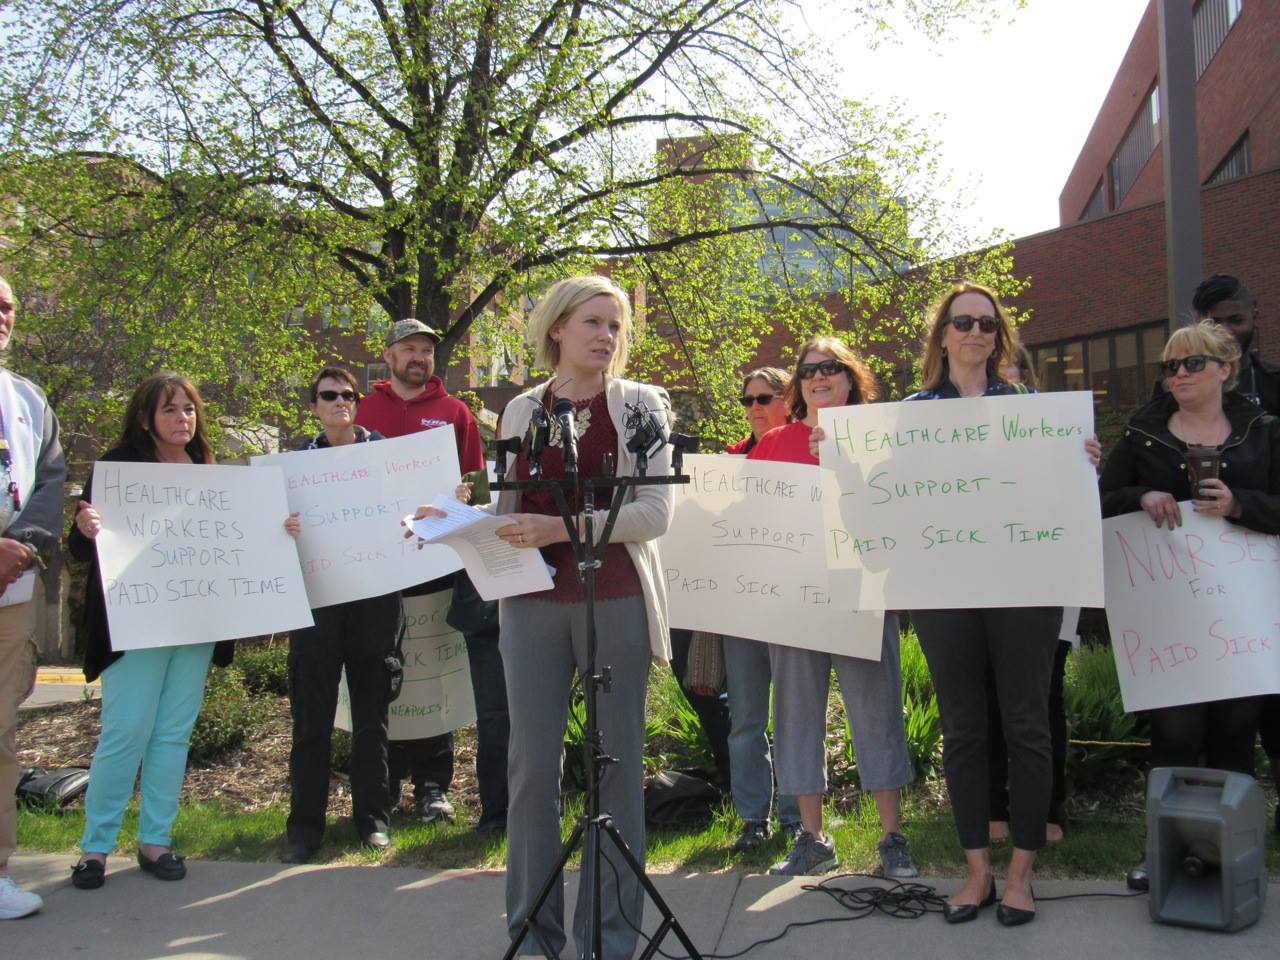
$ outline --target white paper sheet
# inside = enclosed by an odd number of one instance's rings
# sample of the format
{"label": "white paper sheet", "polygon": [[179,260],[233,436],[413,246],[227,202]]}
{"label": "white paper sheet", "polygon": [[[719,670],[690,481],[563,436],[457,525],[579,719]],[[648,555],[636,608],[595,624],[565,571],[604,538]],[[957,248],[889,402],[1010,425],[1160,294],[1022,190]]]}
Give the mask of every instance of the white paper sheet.
{"label": "white paper sheet", "polygon": [[447,516],[410,520],[409,524],[414,533],[427,544],[444,544],[456,552],[481,598],[489,601],[551,589],[551,574],[539,550],[513,547],[496,535],[496,530],[512,523],[509,518],[494,515],[446,495],[437,497],[432,504]]}

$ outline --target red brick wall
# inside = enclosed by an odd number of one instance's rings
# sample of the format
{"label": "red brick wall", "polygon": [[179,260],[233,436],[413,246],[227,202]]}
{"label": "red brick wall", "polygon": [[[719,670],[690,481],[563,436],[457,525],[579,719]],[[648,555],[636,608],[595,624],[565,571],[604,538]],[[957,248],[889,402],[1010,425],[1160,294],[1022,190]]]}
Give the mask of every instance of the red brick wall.
{"label": "red brick wall", "polygon": [[[1014,274],[1031,277],[1030,289],[1015,302],[1020,309],[1032,308],[1032,319],[1021,329],[1024,342],[1034,345],[1165,319],[1167,311],[1163,203],[1154,203],[1018,240],[1014,245]],[[1205,275],[1226,272],[1240,277],[1254,293],[1261,312],[1260,333],[1263,356],[1280,363],[1280,225],[1275,214],[1280,210],[1280,166],[1201,191]]]}

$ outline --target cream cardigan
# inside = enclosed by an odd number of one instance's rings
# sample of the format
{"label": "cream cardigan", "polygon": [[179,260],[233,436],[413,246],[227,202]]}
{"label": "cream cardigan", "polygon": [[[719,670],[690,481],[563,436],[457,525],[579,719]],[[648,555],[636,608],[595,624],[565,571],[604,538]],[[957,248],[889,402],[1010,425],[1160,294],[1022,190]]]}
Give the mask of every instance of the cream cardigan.
{"label": "cream cardigan", "polygon": [[[642,586],[652,655],[665,665],[671,654],[667,612],[667,594],[657,541],[669,528],[674,506],[674,491],[670,485],[631,487],[619,512],[610,541],[622,543],[631,557]],[[643,401],[651,411],[665,410],[669,406],[657,387],[633,381],[611,377],[606,379],[607,406],[618,435],[616,470],[618,476],[633,476],[636,469],[636,457],[625,448],[624,419],[626,415],[625,402]],[[507,405],[502,417],[501,440],[524,434],[535,407],[541,404],[548,385],[542,384],[518,396]],[[670,473],[671,450],[668,445],[649,461],[649,476],[666,476]],[[498,515],[518,512],[519,494],[513,490],[499,493],[495,509]],[[597,510],[594,515],[594,528],[598,538],[607,519],[607,511]],[[500,601],[500,618],[505,616],[504,601]]]}

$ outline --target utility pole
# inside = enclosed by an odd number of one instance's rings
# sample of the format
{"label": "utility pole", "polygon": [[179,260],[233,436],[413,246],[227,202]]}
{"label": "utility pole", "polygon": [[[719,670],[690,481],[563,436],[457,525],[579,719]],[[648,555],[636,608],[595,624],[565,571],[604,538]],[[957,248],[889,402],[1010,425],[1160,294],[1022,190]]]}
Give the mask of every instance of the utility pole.
{"label": "utility pole", "polygon": [[1159,51],[1159,107],[1164,183],[1168,316],[1171,325],[1184,325],[1194,319],[1191,307],[1192,295],[1202,276],[1202,250],[1196,106],[1196,81],[1192,25],[1193,3],[1189,0],[1157,0]]}

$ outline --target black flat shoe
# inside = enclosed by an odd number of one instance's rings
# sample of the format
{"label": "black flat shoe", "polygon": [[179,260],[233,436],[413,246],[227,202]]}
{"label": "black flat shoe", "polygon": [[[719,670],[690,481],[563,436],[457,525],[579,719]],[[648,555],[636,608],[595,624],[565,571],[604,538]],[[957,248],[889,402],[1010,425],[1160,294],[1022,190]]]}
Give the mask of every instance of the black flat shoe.
{"label": "black flat shoe", "polygon": [[139,850],[137,857],[138,864],[143,871],[151,874],[161,880],[170,881],[175,881],[184,879],[187,873],[183,857],[175,855],[170,851],[162,854],[154,860],[149,859]]}
{"label": "black flat shoe", "polygon": [[981,902],[977,904],[960,904],[954,905],[948,902],[944,902],[943,907],[944,921],[949,924],[959,924],[969,922],[976,919],[980,910],[991,906],[996,900],[996,886],[994,878],[992,878],[989,890]]}
{"label": "black flat shoe", "polygon": [[1137,892],[1145,892],[1149,890],[1149,878],[1145,856],[1136,866],[1127,873],[1126,878],[1126,884],[1129,890]]}
{"label": "black flat shoe", "polygon": [[95,859],[83,859],[71,868],[73,886],[78,889],[88,890],[97,889],[103,886],[105,882],[105,863]]}
{"label": "black flat shoe", "polygon": [[[1012,907],[1001,903],[997,906],[996,917],[1001,926],[1014,927],[1031,923],[1036,917],[1036,911]],[[1034,889],[1030,893],[1034,902]]]}

